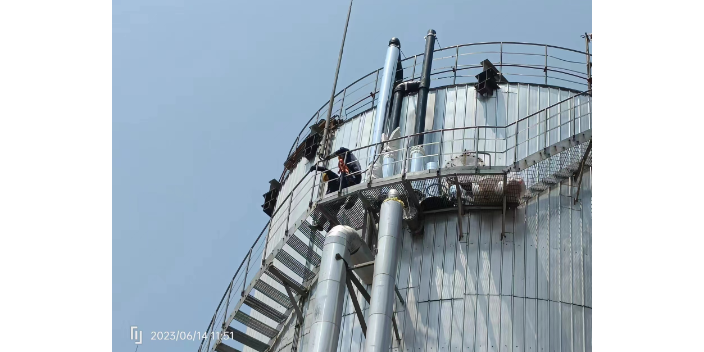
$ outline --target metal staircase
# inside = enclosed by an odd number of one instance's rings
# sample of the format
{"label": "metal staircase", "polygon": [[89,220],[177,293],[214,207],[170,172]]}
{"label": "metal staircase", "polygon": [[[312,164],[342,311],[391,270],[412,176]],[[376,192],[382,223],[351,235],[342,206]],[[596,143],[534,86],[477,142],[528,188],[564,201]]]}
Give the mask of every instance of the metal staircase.
{"label": "metal staircase", "polygon": [[[323,232],[340,223],[360,229],[367,213],[378,214],[381,199],[392,188],[399,191],[401,200],[407,205],[405,220],[411,220],[429,211],[466,211],[475,208],[493,208],[498,209],[517,206],[546,189],[551,185],[573,176],[577,179],[585,166],[591,166],[591,129],[530,155],[509,167],[458,167],[404,174],[350,187],[342,192],[329,194],[321,199],[288,229],[283,239],[272,249],[248,284],[243,286],[241,297],[229,313],[225,307],[224,323],[220,335],[210,337],[215,341],[203,340],[198,352],[231,352],[240,351],[226,344],[226,340],[233,340],[258,351],[267,351],[279,341],[286,328],[294,324],[292,344],[296,344],[299,338],[302,317],[301,308],[317,278],[317,273],[321,258],[315,249],[322,250],[324,239]],[[472,187],[472,183],[503,180],[509,177],[522,179],[526,187],[524,194],[509,194],[512,190],[487,196],[458,191]],[[234,321],[265,337],[254,337],[231,326]],[[277,326],[262,321],[243,311],[246,306],[270,320]],[[290,253],[298,253],[306,262],[299,261]],[[431,197],[434,210],[425,209]],[[263,297],[267,298],[280,308],[264,302]],[[308,239],[308,244],[301,240],[297,233]],[[434,189],[432,197],[428,196],[427,189]],[[273,281],[285,289],[276,288]],[[211,322],[211,330],[217,327]],[[258,299],[255,292],[261,294]]]}

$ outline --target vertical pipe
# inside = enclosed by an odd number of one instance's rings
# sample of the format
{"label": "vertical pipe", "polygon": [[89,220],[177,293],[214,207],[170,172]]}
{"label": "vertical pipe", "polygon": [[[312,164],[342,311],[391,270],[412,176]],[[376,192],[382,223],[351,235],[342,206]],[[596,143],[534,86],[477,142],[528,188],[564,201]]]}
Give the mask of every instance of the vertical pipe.
{"label": "vertical pipe", "polygon": [[[390,107],[391,97],[393,87],[396,75],[396,71],[400,49],[400,41],[396,38],[392,38],[389,43],[386,55],[379,93],[379,98],[376,110],[375,118],[373,124],[372,139],[370,144],[380,143],[386,119],[386,117]],[[378,144],[369,148],[369,160],[376,163],[376,159]]]}
{"label": "vertical pipe", "polygon": [[[424,58],[421,75],[416,111],[415,131],[416,133],[423,132],[425,127],[425,119],[430,82],[430,78],[432,66],[434,44],[436,37],[436,32],[431,28],[426,36],[426,44]],[[423,143],[424,135],[419,135],[417,141],[417,145],[422,145]]]}
{"label": "vertical pipe", "polygon": [[[357,264],[369,260],[372,256],[371,252],[364,244],[355,230],[348,226],[338,225],[331,229],[325,239],[318,277],[315,300],[310,302],[316,305],[310,309],[315,313],[311,316],[313,320],[310,330],[310,349],[305,352],[325,352],[336,351],[339,338],[340,326],[343,311],[344,295],[347,278],[347,269],[346,262]],[[363,281],[366,275],[362,272],[360,277]],[[338,255],[343,260],[337,260]]]}
{"label": "vertical pipe", "polygon": [[394,290],[398,257],[399,239],[401,237],[403,224],[402,219],[404,205],[398,198],[399,192],[393,189],[388,192],[388,197],[381,205],[378,238],[378,253],[375,260],[374,273],[369,311],[367,333],[364,352],[387,352],[391,347],[391,328],[393,316]]}

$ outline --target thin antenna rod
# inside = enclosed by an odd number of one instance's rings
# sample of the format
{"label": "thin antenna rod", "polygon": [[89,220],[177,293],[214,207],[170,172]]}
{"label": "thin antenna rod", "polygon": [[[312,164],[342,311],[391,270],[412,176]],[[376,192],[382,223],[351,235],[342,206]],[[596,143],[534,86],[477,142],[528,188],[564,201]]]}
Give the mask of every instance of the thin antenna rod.
{"label": "thin antenna rod", "polygon": [[352,7],[353,0],[350,0],[350,4],[349,7],[344,31],[336,69],[333,86],[330,98],[325,127],[323,136],[322,141],[322,146],[320,156],[321,159],[327,156],[327,140],[329,133],[331,123],[332,107],[333,109],[334,99],[339,72],[346,36],[348,26]]}

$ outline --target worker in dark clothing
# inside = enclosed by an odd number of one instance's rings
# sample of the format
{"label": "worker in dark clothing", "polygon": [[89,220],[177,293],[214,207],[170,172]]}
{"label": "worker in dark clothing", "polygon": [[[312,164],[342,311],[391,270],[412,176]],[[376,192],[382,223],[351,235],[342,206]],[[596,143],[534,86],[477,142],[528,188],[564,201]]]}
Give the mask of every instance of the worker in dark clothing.
{"label": "worker in dark clothing", "polygon": [[338,163],[339,175],[330,170],[320,166],[315,166],[311,167],[310,171],[318,171],[323,172],[323,182],[327,182],[328,186],[326,193],[336,192],[347,187],[361,183],[361,165],[355,156],[348,149],[343,147],[334,153],[338,158]]}

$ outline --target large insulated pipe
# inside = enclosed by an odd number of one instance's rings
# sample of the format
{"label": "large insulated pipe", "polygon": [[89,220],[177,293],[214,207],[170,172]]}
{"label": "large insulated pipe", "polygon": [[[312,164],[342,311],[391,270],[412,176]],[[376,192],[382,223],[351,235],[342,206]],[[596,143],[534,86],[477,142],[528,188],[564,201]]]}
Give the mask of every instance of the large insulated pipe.
{"label": "large insulated pipe", "polygon": [[[336,350],[339,338],[340,326],[343,310],[344,294],[346,287],[347,268],[345,262],[356,264],[373,260],[373,255],[354,229],[348,226],[338,225],[330,230],[325,239],[321,260],[313,312],[313,321],[310,332],[311,340],[311,352],[327,352]],[[372,279],[373,269],[367,271],[357,270],[358,274],[363,281]],[[336,260],[338,254],[345,260]]]}
{"label": "large insulated pipe", "polygon": [[388,192],[388,197],[381,205],[378,238],[378,252],[375,262],[371,296],[367,326],[367,333],[364,352],[388,352],[391,347],[391,329],[393,316],[394,294],[399,244],[402,233],[403,203],[398,197],[400,193],[393,189]]}
{"label": "large insulated pipe", "polygon": [[[400,41],[396,38],[392,38],[389,42],[382,74],[379,93],[379,98],[376,110],[372,133],[372,137],[371,144],[380,143],[387,116],[390,106],[389,106],[393,87],[396,76],[397,65],[399,61]],[[369,160],[380,165],[379,160],[374,159],[378,151],[378,146],[373,146],[369,148]],[[381,168],[375,166],[373,175],[376,177],[381,177]]]}
{"label": "large insulated pipe", "polygon": [[[432,66],[434,44],[436,37],[436,32],[431,28],[426,36],[426,44],[422,69],[418,96],[416,108],[416,112],[417,116],[415,124],[415,132],[418,133],[423,132],[425,127],[425,119],[430,83],[430,78]],[[424,135],[419,136],[417,145],[422,145],[423,143]]]}
{"label": "large insulated pipe", "polygon": [[[408,81],[397,84],[393,90],[393,94],[392,105],[390,115],[390,124],[388,130],[389,140],[399,137],[401,136],[393,133],[399,127],[400,123],[403,97],[409,93],[417,91],[420,83],[419,81]],[[386,145],[387,150],[391,150],[391,152],[385,154],[383,161],[383,177],[389,177],[395,174],[395,170],[399,169],[396,160],[399,153],[394,151],[399,149],[402,140],[397,140]]]}

